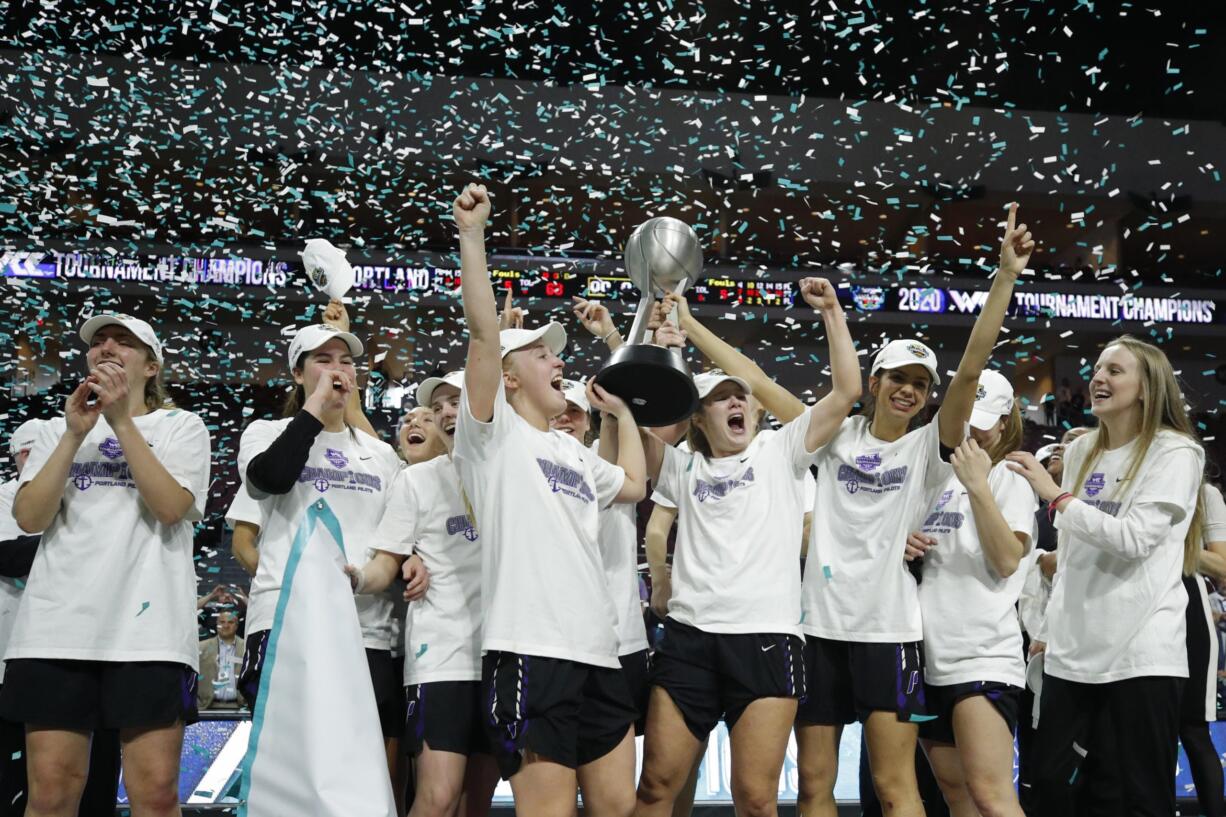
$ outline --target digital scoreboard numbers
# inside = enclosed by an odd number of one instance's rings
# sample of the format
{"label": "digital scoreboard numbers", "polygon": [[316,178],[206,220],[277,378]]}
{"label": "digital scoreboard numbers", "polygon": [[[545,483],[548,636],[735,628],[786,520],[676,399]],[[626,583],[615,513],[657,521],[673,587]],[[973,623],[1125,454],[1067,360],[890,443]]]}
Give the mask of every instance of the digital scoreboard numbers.
{"label": "digital scoreboard numbers", "polygon": [[750,306],[783,307],[791,305],[795,296],[795,284],[789,281],[745,280],[713,277],[706,279],[695,286],[688,297],[693,303],[731,306],[736,305]]}

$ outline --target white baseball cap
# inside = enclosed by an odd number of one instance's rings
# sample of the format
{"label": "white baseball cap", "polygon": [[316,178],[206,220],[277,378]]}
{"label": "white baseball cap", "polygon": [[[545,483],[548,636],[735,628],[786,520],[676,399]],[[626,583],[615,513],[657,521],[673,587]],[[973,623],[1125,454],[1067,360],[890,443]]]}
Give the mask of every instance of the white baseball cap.
{"label": "white baseball cap", "polygon": [[9,442],[10,455],[14,457],[23,450],[28,450],[32,447],[43,427],[48,421],[40,419],[29,419],[19,425],[10,437]]}
{"label": "white baseball cap", "polygon": [[1051,458],[1053,454],[1060,445],[1059,443],[1051,443],[1043,446],[1036,451],[1035,454],[1036,459],[1041,463]]}
{"label": "white baseball cap", "polygon": [[1007,378],[995,370],[985,369],[979,377],[975,401],[970,419],[971,426],[980,430],[987,430],[995,426],[1001,417],[1011,413],[1015,397],[1013,389]]}
{"label": "white baseball cap", "polygon": [[590,403],[587,397],[585,383],[579,381],[567,380],[562,380],[562,388],[565,399],[587,413],[591,411]]}
{"label": "white baseball cap", "polygon": [[356,277],[355,272],[345,257],[345,252],[331,244],[327,239],[307,239],[305,249],[300,253],[306,274],[316,288],[325,293],[331,298],[339,300],[353,287]]}
{"label": "white baseball cap", "polygon": [[888,342],[874,357],[871,369],[873,374],[882,369],[895,369],[914,364],[921,365],[929,371],[933,379],[933,385],[940,385],[941,379],[937,369],[937,359],[932,349],[922,342],[912,339],[899,339]]}
{"label": "white baseball cap", "polygon": [[344,332],[330,325],[324,324],[317,324],[301,328],[292,337],[288,352],[288,360],[291,370],[295,367],[300,356],[305,353],[317,349],[332,339],[341,339],[346,343],[351,355],[356,356],[363,354],[363,345],[356,336],[348,332]]}
{"label": "white baseball cap", "polygon": [[531,330],[517,328],[503,329],[500,333],[500,357],[505,358],[507,354],[530,345],[542,339],[555,355],[559,355],[567,343],[567,336],[563,327],[554,321]]}
{"label": "white baseball cap", "polygon": [[90,317],[81,327],[79,333],[81,338],[87,345],[92,343],[93,338],[97,331],[106,326],[117,325],[124,327],[138,339],[152,350],[155,360],[160,364],[164,363],[162,345],[153,330],[150,324],[145,321],[126,314],[118,313],[107,313]]}
{"label": "white baseball cap", "polygon": [[430,409],[434,391],[441,385],[450,385],[462,391],[464,382],[464,370],[453,370],[442,375],[427,378],[418,385],[416,392],[416,400],[419,406]]}
{"label": "white baseball cap", "polygon": [[752,389],[746,381],[738,377],[729,375],[719,370],[714,370],[701,373],[692,378],[697,391],[699,400],[703,400],[721,384],[726,381],[731,381],[738,384],[747,396],[752,394]]}

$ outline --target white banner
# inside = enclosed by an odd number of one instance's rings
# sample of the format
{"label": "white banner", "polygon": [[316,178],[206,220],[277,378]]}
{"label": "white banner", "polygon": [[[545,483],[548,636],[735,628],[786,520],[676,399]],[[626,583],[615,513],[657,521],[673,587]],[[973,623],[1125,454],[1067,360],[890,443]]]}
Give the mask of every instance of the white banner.
{"label": "white banner", "polygon": [[381,729],[356,609],[344,571],[344,545],[339,523],[322,498],[309,507],[291,548],[268,642],[248,750],[243,765],[241,817],[284,817],[289,814],[316,817],[396,817]]}

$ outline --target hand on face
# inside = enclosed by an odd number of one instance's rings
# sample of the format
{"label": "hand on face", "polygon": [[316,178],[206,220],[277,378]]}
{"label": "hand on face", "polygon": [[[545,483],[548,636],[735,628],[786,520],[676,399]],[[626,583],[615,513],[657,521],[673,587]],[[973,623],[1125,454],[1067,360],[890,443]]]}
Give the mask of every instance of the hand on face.
{"label": "hand on face", "polygon": [[113,427],[130,416],[129,397],[129,387],[127,373],[120,362],[112,360],[103,360],[92,370],[86,379],[90,389],[97,399],[95,406]]}

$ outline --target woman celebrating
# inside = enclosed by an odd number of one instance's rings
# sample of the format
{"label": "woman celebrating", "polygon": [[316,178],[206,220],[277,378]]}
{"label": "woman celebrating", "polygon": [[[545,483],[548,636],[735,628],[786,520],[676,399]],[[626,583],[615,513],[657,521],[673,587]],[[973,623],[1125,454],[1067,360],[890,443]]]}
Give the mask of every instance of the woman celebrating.
{"label": "woman celebrating", "polygon": [[810,278],[800,282],[804,299],[821,314],[829,339],[834,387],[826,397],[776,433],[758,432],[746,381],[721,373],[705,373],[694,378],[702,406],[691,419],[690,455],[655,441],[650,454],[662,459],[656,491],[678,508],[678,533],[667,620],[656,654],[637,815],[668,815],[712,729],[722,716],[728,725],[732,742],[732,792],[738,815],[775,815],[778,781],[797,704],[805,689],[800,620],[799,558],[805,498],[804,479],[818,449],[829,441],[861,393],[855,352],[835,290],[825,279]]}
{"label": "woman celebrating", "polygon": [[1027,574],[1019,568],[1033,539],[1037,499],[1026,480],[1009,469],[1004,457],[1020,447],[1023,432],[1021,415],[1010,382],[997,371],[987,370],[981,375],[968,438],[951,457],[955,478],[948,481],[919,532],[909,537],[907,558],[923,556],[923,580],[919,588],[925,658],[925,691],[928,714],[936,718],[920,725],[920,736],[932,769],[953,817],[973,817],[978,814],[1023,817],[1013,782],[1013,733],[1017,723],[1020,693],[1025,683],[1022,638],[1015,606]]}
{"label": "woman celebrating", "polygon": [[916,528],[951,475],[946,459],[962,441],[980,376],[998,336],[1017,280],[1035,245],[1025,225],[1016,225],[1016,205],[1010,206],[998,272],[935,421],[909,431],[926,406],[933,386],[940,383],[935,354],[924,344],[906,339],[889,342],[874,358],[868,383],[873,400],[867,413],[846,419],[835,438],[821,451],[812,536],[804,580],[804,620],[809,696],[801,702],[797,720],[800,773],[800,810],[807,815],[833,815],[839,741],[843,725],[858,719],[864,724],[874,784],[881,803],[891,804],[890,817],[914,817],[924,814],[913,769],[919,719],[925,719],[921,641],[923,635],[916,582],[902,561],[908,533]]}
{"label": "woman celebrating", "polygon": [[118,728],[122,747],[125,784],[134,810],[147,815],[178,815],[178,776],[184,725],[196,718],[195,691],[198,660],[192,522],[202,518],[209,484],[210,442],[204,423],[193,413],[168,406],[162,385],[163,347],[148,322],[126,315],[108,314],[91,317],[80,329],[90,373],[67,399],[64,417],[47,423],[30,453],[13,506],[14,517],[24,532],[44,531],[10,641],[0,709],[6,719],[26,723],[29,785],[28,815],[75,815],[86,777],[93,731]]}
{"label": "woman celebrating", "polygon": [[[426,566],[430,579],[429,593],[409,606],[405,622],[406,643],[405,680],[408,711],[402,743],[415,758],[416,788],[410,817],[451,817],[464,800],[463,816],[474,817],[487,813],[498,776],[484,728],[485,709],[480,692],[481,664],[481,557],[483,542],[472,524],[451,454],[463,380],[462,370],[423,380],[417,391],[417,400],[432,411],[432,423],[447,454],[406,468],[394,481],[387,510],[375,537],[378,548],[373,559],[354,575],[356,591],[365,594],[383,593],[401,572],[402,563],[415,554]],[[416,595],[419,577],[409,572],[409,593]]]}
{"label": "woman celebrating", "polygon": [[[401,467],[394,449],[367,433],[360,433],[347,417],[347,407],[356,391],[354,358],[364,351],[355,335],[327,323],[300,328],[289,344],[288,363],[296,385],[286,407],[285,420],[257,420],[249,425],[240,439],[238,463],[245,490],[261,504],[258,563],[249,598],[246,653],[238,685],[253,709],[259,693],[265,652],[289,553],[308,505],[323,496],[341,524],[349,562],[365,563],[369,555],[368,547],[384,509],[389,486]],[[391,603],[386,597],[361,597],[356,603],[384,736],[399,736],[402,725],[396,714],[400,693],[390,661]]]}
{"label": "woman celebrating", "polygon": [[633,809],[635,755],[631,727],[636,715],[620,673],[614,604],[607,586],[598,543],[598,510],[614,502],[637,502],[644,496],[647,477],[640,437],[626,404],[592,384],[587,397],[594,408],[619,417],[618,463],[609,464],[565,434],[550,430],[548,421],[566,408],[562,393],[564,330],[554,322],[534,330],[512,328],[499,331],[495,300],[485,261],[484,230],[491,208],[486,188],[473,184],[460,193],[452,209],[459,232],[463,308],[470,338],[455,438],[454,457],[478,533],[484,538],[482,579],[482,680],[487,729],[503,776],[510,779],[518,812],[539,817],[574,814],[577,784],[593,813],[627,816]]}
{"label": "woman celebrating", "polygon": [[1180,581],[1185,560],[1199,552],[1201,532],[1199,497],[1204,461],[1171,365],[1162,350],[1127,335],[1109,343],[1097,359],[1090,385],[1091,409],[1101,426],[1076,441],[1066,450],[1062,489],[1030,454],[1018,452],[1008,458],[1048,504],[1059,532],[1058,566],[1047,616],[1045,662],[1033,767],[1036,804],[1040,813],[1054,817],[1077,814],[1174,815],[1175,793],[1171,781],[1176,765],[1181,686],[1189,674],[1185,638],[1187,595]]}

